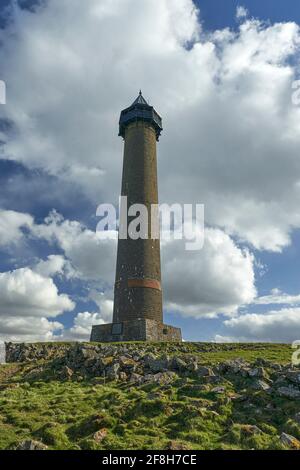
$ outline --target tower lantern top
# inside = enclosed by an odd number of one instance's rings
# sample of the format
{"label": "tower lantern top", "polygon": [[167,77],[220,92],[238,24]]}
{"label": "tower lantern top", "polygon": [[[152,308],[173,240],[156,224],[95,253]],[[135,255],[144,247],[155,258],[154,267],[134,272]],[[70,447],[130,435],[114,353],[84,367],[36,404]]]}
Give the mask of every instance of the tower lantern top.
{"label": "tower lantern top", "polygon": [[150,123],[154,128],[156,133],[156,137],[158,141],[162,130],[162,120],[160,116],[153,107],[149,105],[143,96],[140,89],[139,95],[131,105],[131,106],[125,109],[121,113],[119,123],[119,136],[125,137],[125,130],[128,125],[133,122],[142,121]]}

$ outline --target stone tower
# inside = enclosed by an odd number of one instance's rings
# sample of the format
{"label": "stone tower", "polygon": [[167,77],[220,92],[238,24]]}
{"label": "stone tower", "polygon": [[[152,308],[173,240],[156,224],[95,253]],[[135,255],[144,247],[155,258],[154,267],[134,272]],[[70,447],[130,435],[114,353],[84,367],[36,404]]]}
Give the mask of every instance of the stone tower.
{"label": "stone tower", "polygon": [[[147,230],[143,235],[136,239],[120,234],[130,234],[130,223],[136,218],[139,212],[120,220],[114,298],[113,324],[92,326],[91,341],[133,341],[137,340],[162,341],[181,341],[181,333],[180,329],[163,324],[161,275],[159,225],[157,209],[158,200],[156,144],[162,131],[162,120],[154,108],[147,103],[141,92],[132,105],[121,112],[119,124],[119,135],[124,138],[124,153],[121,195],[127,197],[127,209],[136,204],[143,204],[148,210],[148,225]],[[151,239],[151,228],[156,227],[157,236]]]}

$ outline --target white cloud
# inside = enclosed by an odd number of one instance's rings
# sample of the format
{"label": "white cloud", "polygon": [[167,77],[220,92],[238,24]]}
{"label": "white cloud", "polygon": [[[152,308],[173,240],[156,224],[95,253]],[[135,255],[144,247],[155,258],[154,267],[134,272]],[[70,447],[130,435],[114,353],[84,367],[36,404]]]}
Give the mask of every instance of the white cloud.
{"label": "white cloud", "polygon": [[204,246],[202,250],[190,252],[184,250],[184,241],[173,241],[166,244],[162,251],[163,282],[164,296],[167,310],[176,311],[184,315],[199,318],[204,316],[211,317],[221,313],[228,315],[234,314],[241,305],[251,303],[256,295],[254,269],[254,258],[248,251],[240,249],[229,236],[220,230],[206,228],[205,233]]}
{"label": "white cloud", "polygon": [[98,313],[82,312],[77,314],[74,320],[74,325],[68,330],[64,332],[64,338],[67,338],[75,340],[84,341],[88,341],[90,337],[91,333],[92,326],[101,324],[105,323],[101,317],[101,314]]}
{"label": "white cloud", "polygon": [[4,317],[0,316],[0,341],[25,342],[52,341],[58,338],[58,336],[64,327],[60,322],[54,321],[50,321],[44,317],[39,318],[35,317],[27,317],[19,316],[15,317],[5,316]]}
{"label": "white cloud", "polygon": [[224,322],[225,330],[225,334],[216,336],[216,341],[221,342],[230,342],[234,341],[245,342],[284,342],[291,343],[300,338],[300,308],[285,308],[278,310],[274,310],[264,313],[250,313],[238,316],[237,318],[232,318]]}
{"label": "white cloud", "polygon": [[[242,21],[238,32],[224,30],[210,36],[202,36],[192,0],[156,1],[122,0],[90,0],[87,4],[80,1],[53,0],[36,13],[18,12],[18,26],[11,25],[0,52],[3,76],[10,88],[10,97],[2,112],[16,124],[16,131],[4,148],[5,154],[32,167],[40,167],[82,186],[95,203],[116,201],[119,193],[122,157],[122,140],[117,138],[117,126],[120,109],[128,105],[140,88],[163,116],[165,130],[159,146],[159,171],[161,200],[168,202],[205,202],[207,223],[218,226],[261,249],[279,251],[290,242],[291,230],[300,227],[299,205],[300,193],[299,176],[300,108],[291,105],[291,85],[295,74],[290,55],[296,63],[299,50],[299,27],[293,23],[264,24],[256,20]],[[191,41],[197,41],[192,48],[183,47]]]}
{"label": "white cloud", "polygon": [[236,13],[236,18],[239,19],[243,19],[248,16],[249,12],[248,12],[247,8],[246,8],[243,6],[237,6]]}
{"label": "white cloud", "polygon": [[258,305],[269,305],[274,304],[287,305],[291,305],[295,306],[300,304],[300,295],[290,295],[282,292],[278,289],[274,288],[276,289],[272,289],[271,294],[269,295],[258,297],[253,303],[257,304]]}
{"label": "white cloud", "polygon": [[28,229],[32,226],[33,222],[33,217],[28,214],[17,212],[9,210],[0,210],[0,246],[4,246],[18,243],[22,238],[24,233],[22,229],[26,228]]}
{"label": "white cloud", "polygon": [[70,262],[61,255],[49,255],[46,260],[41,260],[33,266],[33,270],[39,274],[44,277],[52,277],[57,275],[63,276],[69,279],[76,276],[76,273],[73,268]]}
{"label": "white cloud", "polygon": [[0,315],[8,316],[49,317],[55,317],[65,311],[70,311],[74,309],[75,305],[67,295],[58,293],[58,290],[52,279],[44,277],[28,268],[21,268],[13,271],[0,273]]}
{"label": "white cloud", "polygon": [[65,220],[58,212],[52,211],[42,224],[35,224],[32,228],[32,234],[37,237],[47,240],[49,243],[58,244],[60,248],[71,263],[76,273],[72,275],[88,280],[101,280],[105,282],[112,282],[114,273],[115,257],[117,244],[115,239],[100,239],[96,232],[88,229],[83,225],[77,221]]}
{"label": "white cloud", "polygon": [[88,341],[90,337],[92,326],[106,323],[110,323],[112,321],[113,303],[111,299],[107,297],[107,293],[101,293],[94,290],[91,290],[89,298],[97,304],[99,311],[94,313],[86,312],[80,312],[75,316],[73,325],[70,329],[63,332],[63,339],[70,339],[82,341]]}
{"label": "white cloud", "polygon": [[74,302],[65,294],[59,294],[57,288],[52,279],[44,277],[28,268],[23,268],[8,272],[0,273],[0,339],[14,341],[36,341],[40,340],[47,341],[53,340],[58,331],[63,329],[63,325],[59,322],[49,320],[48,318],[56,317],[62,313],[73,310],[75,306]]}
{"label": "white cloud", "polygon": [[[162,246],[162,259],[164,298],[168,310],[174,310],[184,315],[197,317],[206,316],[213,316],[221,313],[229,315],[234,314],[241,305],[251,303],[256,296],[254,270],[254,258],[249,252],[238,247],[230,237],[219,229],[206,228],[205,233],[203,250],[189,252],[185,250],[185,240],[163,241]],[[30,236],[44,239],[64,251],[64,256],[58,255],[50,255],[47,260],[41,261],[34,266],[34,271],[46,277],[61,273],[67,277],[76,277],[90,282],[90,290],[87,296],[97,304],[102,319],[106,322],[111,321],[113,305],[113,293],[112,288],[116,257],[116,239],[101,240],[97,234],[78,222],[65,219],[53,210],[42,224],[32,223]],[[104,291],[95,290],[94,280],[103,285]]]}

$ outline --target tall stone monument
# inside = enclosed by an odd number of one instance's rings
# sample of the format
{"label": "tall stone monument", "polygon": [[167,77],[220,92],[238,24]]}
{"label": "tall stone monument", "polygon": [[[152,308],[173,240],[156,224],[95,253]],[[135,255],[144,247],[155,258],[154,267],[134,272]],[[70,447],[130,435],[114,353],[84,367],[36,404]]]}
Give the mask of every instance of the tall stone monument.
{"label": "tall stone monument", "polygon": [[[121,112],[119,124],[119,135],[125,139],[121,196],[127,196],[127,208],[135,204],[143,204],[148,210],[148,225],[147,232],[142,237],[135,239],[130,237],[130,222],[137,217],[120,218],[114,300],[113,323],[92,326],[91,341],[107,342],[114,341],[181,341],[181,329],[163,324],[159,226],[158,214],[156,209],[158,202],[157,167],[156,145],[162,130],[162,120],[158,113],[146,102],[141,92],[132,105]],[[154,237],[151,228],[156,227],[156,232],[158,236]],[[129,230],[129,235],[125,239],[124,234],[128,234]]]}

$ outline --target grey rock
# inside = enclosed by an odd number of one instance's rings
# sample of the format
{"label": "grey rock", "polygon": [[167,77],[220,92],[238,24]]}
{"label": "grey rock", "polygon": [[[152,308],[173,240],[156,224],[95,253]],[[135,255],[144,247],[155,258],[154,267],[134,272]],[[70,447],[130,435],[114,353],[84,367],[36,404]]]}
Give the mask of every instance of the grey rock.
{"label": "grey rock", "polygon": [[119,372],[120,366],[118,363],[114,363],[106,369],[106,376],[108,379],[115,380],[119,378]]}
{"label": "grey rock", "polygon": [[254,381],[254,382],[251,386],[253,389],[258,390],[264,391],[266,392],[270,390],[271,388],[269,384],[262,380],[258,379]]}
{"label": "grey rock", "polygon": [[280,436],[280,439],[281,441],[284,445],[289,447],[300,448],[300,442],[293,436],[283,432]]}
{"label": "grey rock", "polygon": [[171,371],[166,371],[168,372],[160,372],[156,374],[148,374],[144,376],[143,381],[145,382],[149,382],[158,383],[161,385],[165,385],[171,383],[176,377],[177,379],[177,374]]}
{"label": "grey rock", "polygon": [[171,363],[172,370],[173,369],[182,372],[186,371],[187,370],[187,366],[186,362],[181,359],[182,358],[174,357]]}
{"label": "grey rock", "polygon": [[200,377],[211,377],[215,375],[212,369],[208,367],[203,366],[199,366],[197,370],[197,376]]}
{"label": "grey rock", "polygon": [[242,425],[242,427],[241,429],[244,434],[254,435],[261,434],[263,433],[261,429],[258,426],[254,425],[250,425],[246,424],[248,425]]}
{"label": "grey rock", "polygon": [[188,363],[187,367],[188,371],[193,372],[197,372],[199,367],[198,368],[198,364],[197,361],[190,361],[192,362]]}
{"label": "grey rock", "polygon": [[226,361],[222,364],[220,365],[221,369],[221,372],[225,372],[236,374],[241,373],[246,374],[249,369],[249,365],[247,362],[240,358],[238,358],[238,359]]}
{"label": "grey rock", "polygon": [[132,373],[129,380],[132,383],[141,383],[143,380],[143,376],[141,374],[133,373]]}
{"label": "grey rock", "polygon": [[297,413],[296,413],[295,417],[294,415],[294,419],[299,425],[300,423],[300,412],[299,412]]}
{"label": "grey rock", "polygon": [[219,386],[220,387],[216,387],[211,390],[214,393],[221,394],[225,392],[225,387]]}
{"label": "grey rock", "polygon": [[262,367],[257,367],[250,369],[248,372],[249,377],[260,378],[264,379],[268,378],[268,376],[264,368]]}
{"label": "grey rock", "polygon": [[294,387],[290,386],[288,387],[279,387],[277,390],[278,395],[285,398],[294,399],[300,399],[300,391]]}
{"label": "grey rock", "polygon": [[287,380],[295,384],[300,385],[300,371],[293,370],[289,370],[285,375]]}
{"label": "grey rock", "polygon": [[70,380],[72,377],[74,373],[74,371],[67,366],[63,366],[61,370],[59,375],[61,379],[63,379]]}
{"label": "grey rock", "polygon": [[144,359],[144,365],[153,372],[160,372],[164,371],[168,369],[170,365],[170,359],[168,356],[158,357],[158,358],[153,355],[154,354],[148,354]]}
{"label": "grey rock", "polygon": [[95,442],[99,443],[103,441],[107,435],[108,433],[107,429],[106,428],[102,428],[104,429],[101,429],[95,433],[93,434],[93,438]]}
{"label": "grey rock", "polygon": [[38,441],[32,440],[23,440],[25,441],[21,441],[15,448],[17,450],[47,450],[48,448],[46,445]]}

